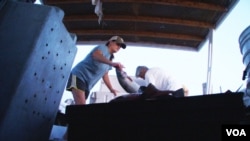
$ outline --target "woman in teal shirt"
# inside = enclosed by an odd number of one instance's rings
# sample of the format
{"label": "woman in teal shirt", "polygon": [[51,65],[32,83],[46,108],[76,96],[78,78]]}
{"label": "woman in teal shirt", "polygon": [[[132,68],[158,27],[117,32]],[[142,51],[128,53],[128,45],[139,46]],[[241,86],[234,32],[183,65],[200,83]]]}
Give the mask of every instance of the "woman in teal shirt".
{"label": "woman in teal shirt", "polygon": [[76,104],[85,104],[90,91],[97,82],[102,78],[104,82],[112,93],[116,96],[117,92],[112,86],[109,79],[108,73],[112,68],[113,67],[123,68],[122,64],[118,62],[112,62],[113,56],[114,58],[113,54],[118,52],[121,48],[125,49],[126,45],[124,41],[121,37],[117,36],[112,36],[105,45],[99,45],[92,50],[87,56],[72,69],[67,85],[67,90],[72,92],[75,103]]}

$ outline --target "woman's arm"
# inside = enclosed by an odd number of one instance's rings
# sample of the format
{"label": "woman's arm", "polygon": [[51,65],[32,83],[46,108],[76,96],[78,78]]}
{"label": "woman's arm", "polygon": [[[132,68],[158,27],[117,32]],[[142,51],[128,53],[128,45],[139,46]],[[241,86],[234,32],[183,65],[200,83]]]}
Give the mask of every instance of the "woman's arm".
{"label": "woman's arm", "polygon": [[114,89],[113,88],[110,81],[108,74],[108,72],[106,72],[103,77],[103,80],[105,84],[108,88],[110,91],[111,92],[116,96],[118,91]]}
{"label": "woman's arm", "polygon": [[94,51],[92,55],[94,59],[100,62],[107,64],[111,66],[120,68],[121,69],[125,67],[120,63],[116,62],[112,62],[112,61],[104,57],[102,52],[101,51],[101,50],[96,49],[98,50]]}

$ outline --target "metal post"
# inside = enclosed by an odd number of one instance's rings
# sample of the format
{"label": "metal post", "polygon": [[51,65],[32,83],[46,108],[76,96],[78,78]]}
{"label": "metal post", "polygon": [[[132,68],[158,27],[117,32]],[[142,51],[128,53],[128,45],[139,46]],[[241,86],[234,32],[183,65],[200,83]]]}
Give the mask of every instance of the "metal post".
{"label": "metal post", "polygon": [[208,61],[207,76],[207,86],[206,93],[209,94],[211,93],[211,79],[212,67],[212,63],[213,47],[213,29],[210,29],[209,34],[209,38],[208,36],[209,41],[208,48]]}

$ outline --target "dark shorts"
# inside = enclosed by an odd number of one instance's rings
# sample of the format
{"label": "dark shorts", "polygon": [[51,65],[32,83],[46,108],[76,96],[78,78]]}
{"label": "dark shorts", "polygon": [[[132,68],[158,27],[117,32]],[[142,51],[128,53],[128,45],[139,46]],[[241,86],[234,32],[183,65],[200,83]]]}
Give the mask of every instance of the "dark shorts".
{"label": "dark shorts", "polygon": [[71,74],[70,75],[67,83],[66,90],[71,91],[72,91],[72,88],[79,89],[85,92],[85,97],[87,98],[89,94],[89,90],[87,89],[87,85],[75,75]]}

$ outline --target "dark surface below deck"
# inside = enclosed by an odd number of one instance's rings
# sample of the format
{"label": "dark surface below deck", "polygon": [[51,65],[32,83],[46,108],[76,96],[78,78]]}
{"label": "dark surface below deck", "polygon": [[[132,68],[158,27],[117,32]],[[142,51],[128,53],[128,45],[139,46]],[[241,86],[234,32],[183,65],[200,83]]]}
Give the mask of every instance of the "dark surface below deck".
{"label": "dark surface below deck", "polygon": [[126,140],[124,141],[133,140],[151,140],[155,141],[162,140],[167,140],[212,141],[219,141],[222,137],[222,125],[250,125],[249,119],[246,115],[247,111],[242,101],[243,93],[231,93],[229,94],[217,94],[198,96],[162,100],[140,101],[127,101],[116,103],[107,103],[84,105],[76,105],[68,106],[66,110],[66,114],[69,124],[69,141],[75,141],[89,138],[93,141],[105,140],[109,141]]}

